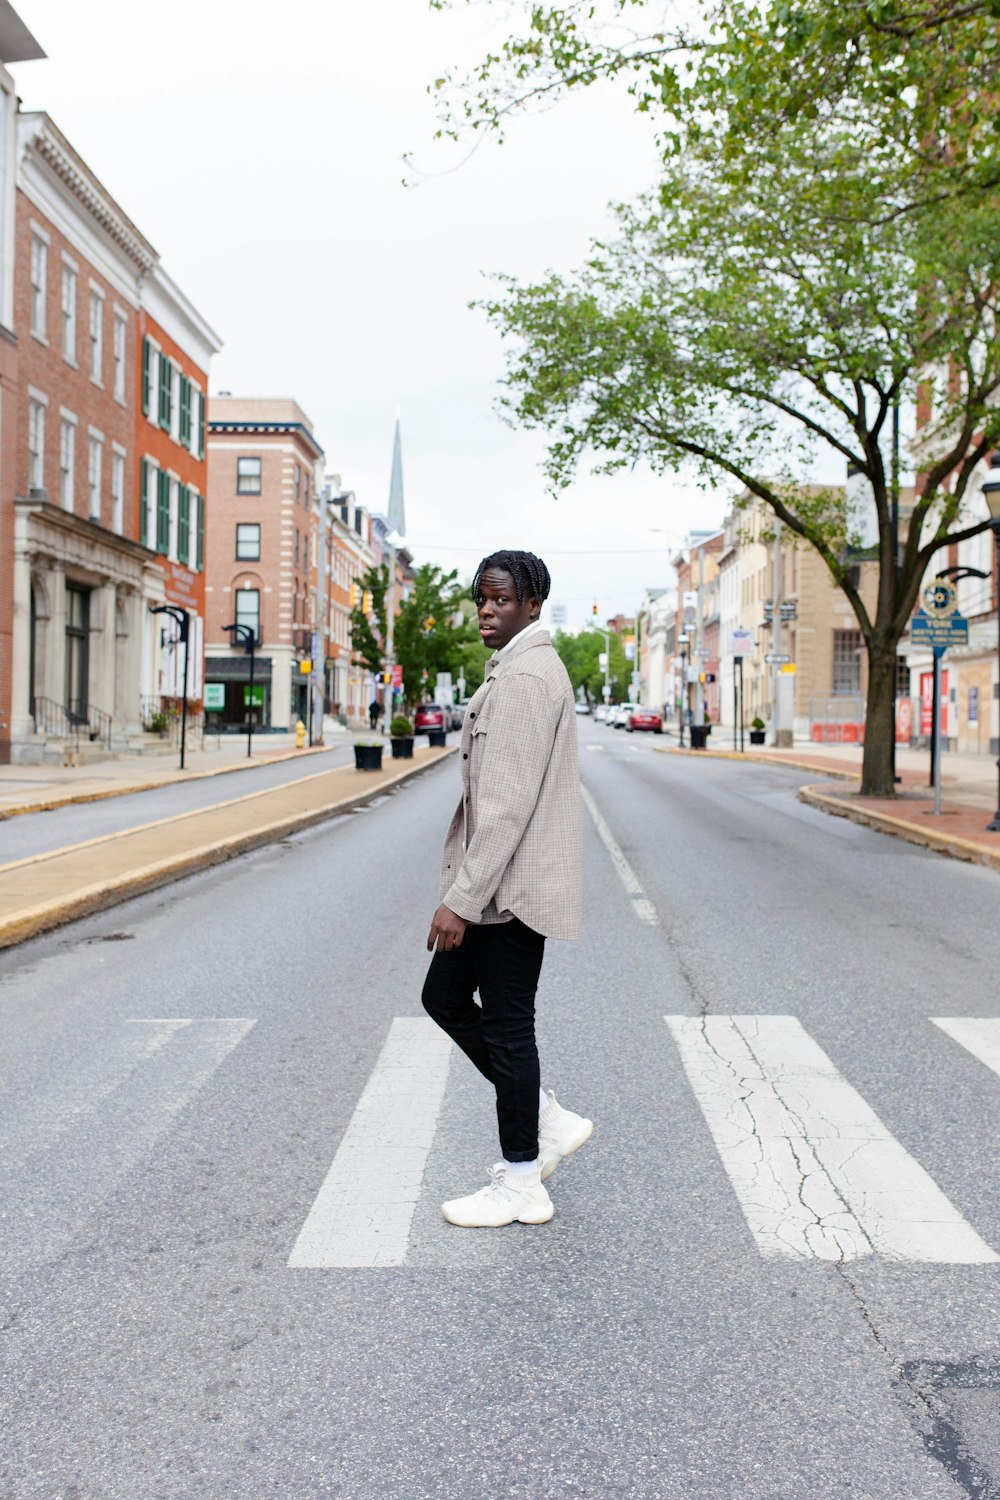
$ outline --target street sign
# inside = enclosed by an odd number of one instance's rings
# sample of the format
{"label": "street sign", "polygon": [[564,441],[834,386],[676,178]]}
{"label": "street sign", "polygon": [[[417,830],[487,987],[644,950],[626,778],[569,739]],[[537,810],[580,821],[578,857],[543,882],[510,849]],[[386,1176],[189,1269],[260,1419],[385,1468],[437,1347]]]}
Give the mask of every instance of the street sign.
{"label": "street sign", "polygon": [[243,691],[244,705],[248,707],[263,708],[264,704],[264,687],[255,683],[252,689],[249,684],[244,684]]}
{"label": "street sign", "polygon": [[697,600],[698,598],[697,591],[684,591],[682,603],[685,610],[690,609],[695,610],[697,606]]}
{"label": "street sign", "polygon": [[551,617],[552,623],[558,626],[565,625],[567,617],[567,608],[565,604],[560,602],[554,602],[551,606]]}
{"label": "street sign", "polygon": [[[931,647],[942,652],[951,646],[967,645],[969,638],[969,621],[959,614],[957,609],[930,614],[920,608],[912,618],[910,626],[911,644]],[[925,605],[927,601],[927,595],[933,591],[929,588],[923,591]],[[940,580],[941,585],[950,584],[950,580]]]}
{"label": "street sign", "polygon": [[203,704],[205,711],[222,711],[225,706],[225,683],[205,683]]}
{"label": "street sign", "polygon": [[788,655],[772,653],[767,653],[764,658],[765,662],[770,665],[775,665],[784,666],[790,664],[792,659]]}
{"label": "street sign", "polygon": [[916,614],[924,614],[933,618],[945,618],[957,612],[958,597],[956,584],[949,578],[936,577],[923,587],[921,593],[922,607]]}
{"label": "street sign", "polygon": [[743,629],[735,629],[730,632],[729,643],[729,654],[738,657],[752,654],[754,649],[753,633],[749,630]]}
{"label": "street sign", "polygon": [[403,669],[401,664],[395,664],[392,668],[392,686],[397,688],[401,686],[403,681]]}

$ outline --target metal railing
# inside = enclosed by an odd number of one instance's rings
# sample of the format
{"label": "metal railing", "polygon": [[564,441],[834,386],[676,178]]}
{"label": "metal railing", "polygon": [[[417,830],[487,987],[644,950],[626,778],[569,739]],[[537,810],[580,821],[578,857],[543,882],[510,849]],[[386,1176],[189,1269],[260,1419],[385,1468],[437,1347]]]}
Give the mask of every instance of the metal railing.
{"label": "metal railing", "polygon": [[47,737],[67,739],[77,746],[83,738],[110,751],[112,738],[112,715],[80,700],[71,700],[65,704],[45,697],[37,696],[32,699],[32,713],[36,732],[44,733]]}
{"label": "metal railing", "polygon": [[[140,700],[140,719],[145,733],[160,734],[174,746],[179,745],[181,734],[181,714],[175,699],[165,698],[159,695],[143,695]],[[187,720],[188,734],[204,733],[204,714],[189,707]]]}

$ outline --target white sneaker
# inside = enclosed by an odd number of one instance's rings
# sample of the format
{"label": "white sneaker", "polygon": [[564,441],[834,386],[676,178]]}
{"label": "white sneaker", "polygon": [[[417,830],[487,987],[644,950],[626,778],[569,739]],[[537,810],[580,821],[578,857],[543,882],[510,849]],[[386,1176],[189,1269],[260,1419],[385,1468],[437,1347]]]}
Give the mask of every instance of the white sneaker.
{"label": "white sneaker", "polygon": [[576,1151],[589,1139],[594,1127],[592,1121],[560,1106],[556,1100],[552,1090],[545,1090],[549,1103],[539,1116],[539,1155],[540,1177],[543,1182],[551,1175],[562,1159]]}
{"label": "white sneaker", "polygon": [[488,1171],[489,1181],[487,1186],[466,1197],[448,1201],[442,1205],[443,1216],[449,1223],[462,1227],[501,1227],[517,1221],[528,1224],[541,1224],[549,1221],[554,1213],[554,1207],[538,1171],[510,1176],[501,1162]]}

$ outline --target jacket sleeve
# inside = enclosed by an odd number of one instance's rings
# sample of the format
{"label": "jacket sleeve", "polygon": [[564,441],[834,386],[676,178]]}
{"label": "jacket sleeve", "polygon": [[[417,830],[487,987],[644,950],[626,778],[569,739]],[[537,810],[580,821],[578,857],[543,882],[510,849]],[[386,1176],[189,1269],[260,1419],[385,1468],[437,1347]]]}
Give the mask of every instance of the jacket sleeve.
{"label": "jacket sleeve", "polygon": [[488,728],[483,735],[486,742],[477,780],[474,831],[456,879],[443,898],[444,905],[466,920],[476,924],[492,899],[532,817],[552,751],[561,705],[553,700],[544,683],[526,674],[495,685]]}

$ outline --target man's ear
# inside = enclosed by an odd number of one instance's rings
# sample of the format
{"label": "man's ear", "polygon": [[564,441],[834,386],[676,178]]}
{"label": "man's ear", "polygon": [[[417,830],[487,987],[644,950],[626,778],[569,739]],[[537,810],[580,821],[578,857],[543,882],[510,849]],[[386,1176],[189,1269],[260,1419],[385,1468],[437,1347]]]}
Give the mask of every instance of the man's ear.
{"label": "man's ear", "polygon": [[529,606],[532,610],[532,621],[537,620],[540,616],[542,601],[533,598],[529,600]]}

